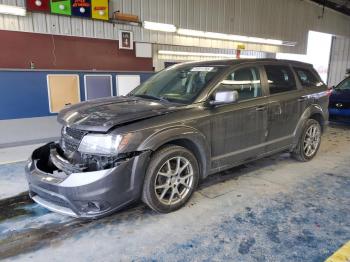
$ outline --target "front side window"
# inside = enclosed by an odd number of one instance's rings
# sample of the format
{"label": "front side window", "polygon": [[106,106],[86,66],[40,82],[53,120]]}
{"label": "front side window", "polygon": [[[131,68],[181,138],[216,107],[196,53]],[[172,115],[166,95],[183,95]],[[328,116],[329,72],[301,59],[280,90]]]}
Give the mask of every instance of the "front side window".
{"label": "front side window", "polygon": [[254,67],[248,67],[233,71],[226,79],[222,81],[218,91],[224,90],[237,91],[238,95],[238,101],[246,100],[262,96],[262,91],[261,87],[260,74],[258,69]]}
{"label": "front side window", "polygon": [[266,65],[265,68],[268,79],[270,94],[274,94],[291,91],[297,89],[295,81],[294,76],[291,70],[288,66],[276,65]]}
{"label": "front side window", "polygon": [[317,79],[317,78],[310,70],[302,68],[293,67],[293,68],[297,74],[298,77],[302,85],[302,86],[307,87],[313,86],[317,86],[320,84],[320,80]]}
{"label": "front side window", "polygon": [[182,66],[177,66],[166,69],[158,73],[133,90],[129,95],[130,96],[142,97],[151,99],[166,100],[173,102],[183,103],[188,104],[194,101],[194,100],[214,78],[227,68],[227,66],[202,66],[184,65]]}
{"label": "front side window", "polygon": [[350,91],[350,78],[346,79],[338,85],[335,89],[338,90],[343,91],[341,90],[346,90]]}

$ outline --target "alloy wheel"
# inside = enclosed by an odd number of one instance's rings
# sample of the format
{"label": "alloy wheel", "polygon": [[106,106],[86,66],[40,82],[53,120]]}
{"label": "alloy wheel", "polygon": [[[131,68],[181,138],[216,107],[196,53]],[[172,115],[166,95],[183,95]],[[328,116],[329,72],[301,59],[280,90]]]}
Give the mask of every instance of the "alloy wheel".
{"label": "alloy wheel", "polygon": [[307,157],[310,157],[314,155],[318,148],[320,141],[321,133],[319,125],[315,124],[313,124],[307,129],[306,134],[304,140],[303,146],[304,152]]}
{"label": "alloy wheel", "polygon": [[159,170],[156,176],[154,187],[155,191],[157,197],[160,202],[166,205],[173,205],[179,202],[187,196],[190,192],[193,186],[194,179],[193,178],[193,168],[189,160],[182,156],[176,156],[165,161]]}

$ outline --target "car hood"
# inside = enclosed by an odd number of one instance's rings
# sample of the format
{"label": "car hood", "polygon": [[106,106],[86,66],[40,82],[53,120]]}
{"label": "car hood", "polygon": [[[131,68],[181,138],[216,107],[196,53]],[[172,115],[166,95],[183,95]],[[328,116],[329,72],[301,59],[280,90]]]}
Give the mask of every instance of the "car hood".
{"label": "car hood", "polygon": [[116,126],[165,114],[182,109],[184,107],[179,105],[165,102],[160,102],[156,100],[151,100],[134,97],[121,97],[115,98],[98,99],[93,101],[84,102],[74,105],[61,111],[58,116],[58,121],[63,125],[88,131],[105,132]]}

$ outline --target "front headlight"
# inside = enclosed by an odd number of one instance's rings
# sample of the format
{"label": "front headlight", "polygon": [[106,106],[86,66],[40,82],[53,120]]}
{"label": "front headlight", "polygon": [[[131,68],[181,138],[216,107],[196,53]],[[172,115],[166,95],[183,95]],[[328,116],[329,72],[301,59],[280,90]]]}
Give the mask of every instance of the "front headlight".
{"label": "front headlight", "polygon": [[123,139],[123,135],[115,135],[93,134],[88,134],[83,137],[83,138],[79,146],[79,147],[78,151],[84,153],[96,154],[103,155],[117,155],[120,148],[119,147]]}

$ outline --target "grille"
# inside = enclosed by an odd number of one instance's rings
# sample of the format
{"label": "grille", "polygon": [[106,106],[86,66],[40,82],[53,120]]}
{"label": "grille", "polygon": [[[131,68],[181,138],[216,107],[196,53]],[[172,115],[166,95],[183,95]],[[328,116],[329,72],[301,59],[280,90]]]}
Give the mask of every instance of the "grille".
{"label": "grille", "polygon": [[75,139],[80,141],[83,137],[84,136],[85,136],[87,132],[80,130],[67,127],[63,128],[65,129],[65,134]]}
{"label": "grille", "polygon": [[60,145],[64,152],[69,154],[74,152],[78,150],[79,145],[82,139],[87,133],[88,132],[84,131],[67,127],[63,127],[62,130],[62,134],[61,141]]}

